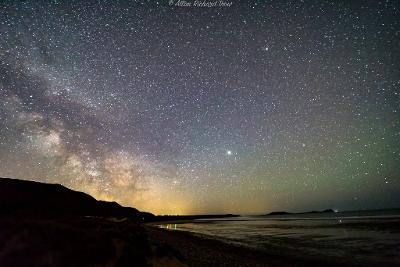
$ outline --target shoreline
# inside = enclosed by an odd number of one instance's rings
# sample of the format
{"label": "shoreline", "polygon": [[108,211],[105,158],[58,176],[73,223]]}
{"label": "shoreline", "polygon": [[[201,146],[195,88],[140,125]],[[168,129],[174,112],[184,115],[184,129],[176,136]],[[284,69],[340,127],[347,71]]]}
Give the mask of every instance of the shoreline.
{"label": "shoreline", "polygon": [[146,226],[158,228],[157,225],[170,224],[177,224],[192,223],[196,221],[193,219],[189,220],[180,220],[162,221],[157,221],[147,222],[143,223],[143,226]]}
{"label": "shoreline", "polygon": [[[352,253],[325,253],[324,249],[325,243],[314,244],[315,252],[303,248],[303,244],[294,239],[292,244],[285,244],[264,235],[265,242],[261,242],[262,246],[250,246],[245,239],[235,240],[228,236],[221,236],[209,234],[206,232],[200,233],[192,232],[188,229],[184,230],[173,226],[173,224],[196,223],[202,223],[195,220],[185,221],[187,220],[158,222],[155,224],[146,224],[142,225],[148,235],[152,239],[160,239],[159,241],[180,252],[191,264],[188,266],[223,266],[340,266],[369,267],[381,265],[389,267],[398,266],[398,259],[392,257],[393,253],[388,255],[380,253],[377,257],[364,254],[359,250]],[[387,221],[368,221],[367,227],[377,230],[398,229],[397,221],[385,220]],[[365,228],[365,223],[350,223],[351,226]],[[205,263],[202,261],[204,257],[211,257],[216,261]],[[336,226],[339,228],[347,226],[344,222]],[[169,228],[158,226],[163,224],[170,224]],[[187,251],[189,246],[189,250],[197,250],[198,253],[192,253]],[[236,261],[225,264],[226,259]],[[238,259],[236,254],[243,256]],[[201,263],[197,265],[197,260]],[[321,250],[318,249],[321,244]]]}
{"label": "shoreline", "polygon": [[174,231],[163,229],[150,225],[144,225],[143,227],[145,230],[150,244],[161,246],[166,246],[170,247],[182,257],[184,263],[191,267],[212,266],[250,266],[298,266],[302,267],[308,266],[312,267],[321,266],[340,266],[344,267],[349,266],[363,266],[365,265],[350,264],[343,261],[331,261],[330,259],[316,258],[309,258],[298,255],[291,255],[279,254],[279,250],[273,253],[263,251],[218,240],[209,238],[203,235],[196,235],[190,232],[182,231]]}

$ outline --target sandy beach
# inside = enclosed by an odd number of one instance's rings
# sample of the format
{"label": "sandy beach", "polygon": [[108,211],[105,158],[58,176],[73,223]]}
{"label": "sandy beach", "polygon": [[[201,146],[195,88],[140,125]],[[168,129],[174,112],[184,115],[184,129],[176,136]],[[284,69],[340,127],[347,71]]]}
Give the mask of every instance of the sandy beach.
{"label": "sandy beach", "polygon": [[303,258],[299,255],[299,257],[288,257],[276,254],[268,254],[248,248],[236,246],[232,244],[229,244],[180,231],[169,231],[164,229],[160,229],[152,226],[145,226],[147,236],[149,243],[159,246],[165,245],[174,249],[182,259],[184,263],[192,267],[217,266],[235,266],[240,267],[249,266],[339,266],[348,266],[342,263],[330,263],[322,260],[311,260]]}

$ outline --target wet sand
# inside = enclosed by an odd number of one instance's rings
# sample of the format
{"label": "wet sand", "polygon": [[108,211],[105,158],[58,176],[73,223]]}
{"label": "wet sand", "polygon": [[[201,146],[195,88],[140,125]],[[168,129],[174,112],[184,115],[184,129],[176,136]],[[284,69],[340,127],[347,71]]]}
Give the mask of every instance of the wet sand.
{"label": "wet sand", "polygon": [[161,246],[165,245],[172,248],[179,254],[183,262],[192,267],[216,266],[214,267],[223,266],[241,267],[248,266],[307,266],[347,266],[346,264],[337,262],[335,263],[328,262],[321,259],[315,260],[302,258],[300,254],[299,257],[289,257],[277,254],[274,255],[265,253],[260,251],[225,243],[217,240],[209,239],[186,232],[178,231],[170,231],[150,226],[145,226],[147,236],[150,244]]}

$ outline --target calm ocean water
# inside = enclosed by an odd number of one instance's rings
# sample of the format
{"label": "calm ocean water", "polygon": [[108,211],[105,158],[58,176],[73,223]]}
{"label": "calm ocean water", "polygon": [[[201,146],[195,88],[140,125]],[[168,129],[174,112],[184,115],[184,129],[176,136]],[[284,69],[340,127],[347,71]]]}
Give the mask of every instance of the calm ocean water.
{"label": "calm ocean water", "polygon": [[260,216],[250,216],[226,219],[208,220],[198,220],[194,223],[172,224],[165,224],[160,227],[176,230],[186,231],[242,246],[246,246],[280,255],[293,255],[305,257],[320,258],[364,264],[382,264],[394,266],[400,266],[400,209],[392,209],[390,210],[359,211],[318,214],[286,215],[264,217]]}

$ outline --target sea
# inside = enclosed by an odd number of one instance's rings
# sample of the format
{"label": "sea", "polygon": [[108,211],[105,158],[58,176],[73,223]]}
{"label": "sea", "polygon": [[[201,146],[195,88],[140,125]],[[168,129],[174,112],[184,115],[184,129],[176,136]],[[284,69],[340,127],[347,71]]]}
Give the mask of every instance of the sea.
{"label": "sea", "polygon": [[243,246],[277,255],[328,260],[334,262],[358,265],[379,266],[400,266],[400,209],[387,209],[381,210],[347,211],[342,212],[295,214],[262,216],[245,216],[217,219],[200,219],[189,223],[169,224],[162,224],[158,226],[173,231],[186,231],[196,235],[221,241],[239,246]]}

